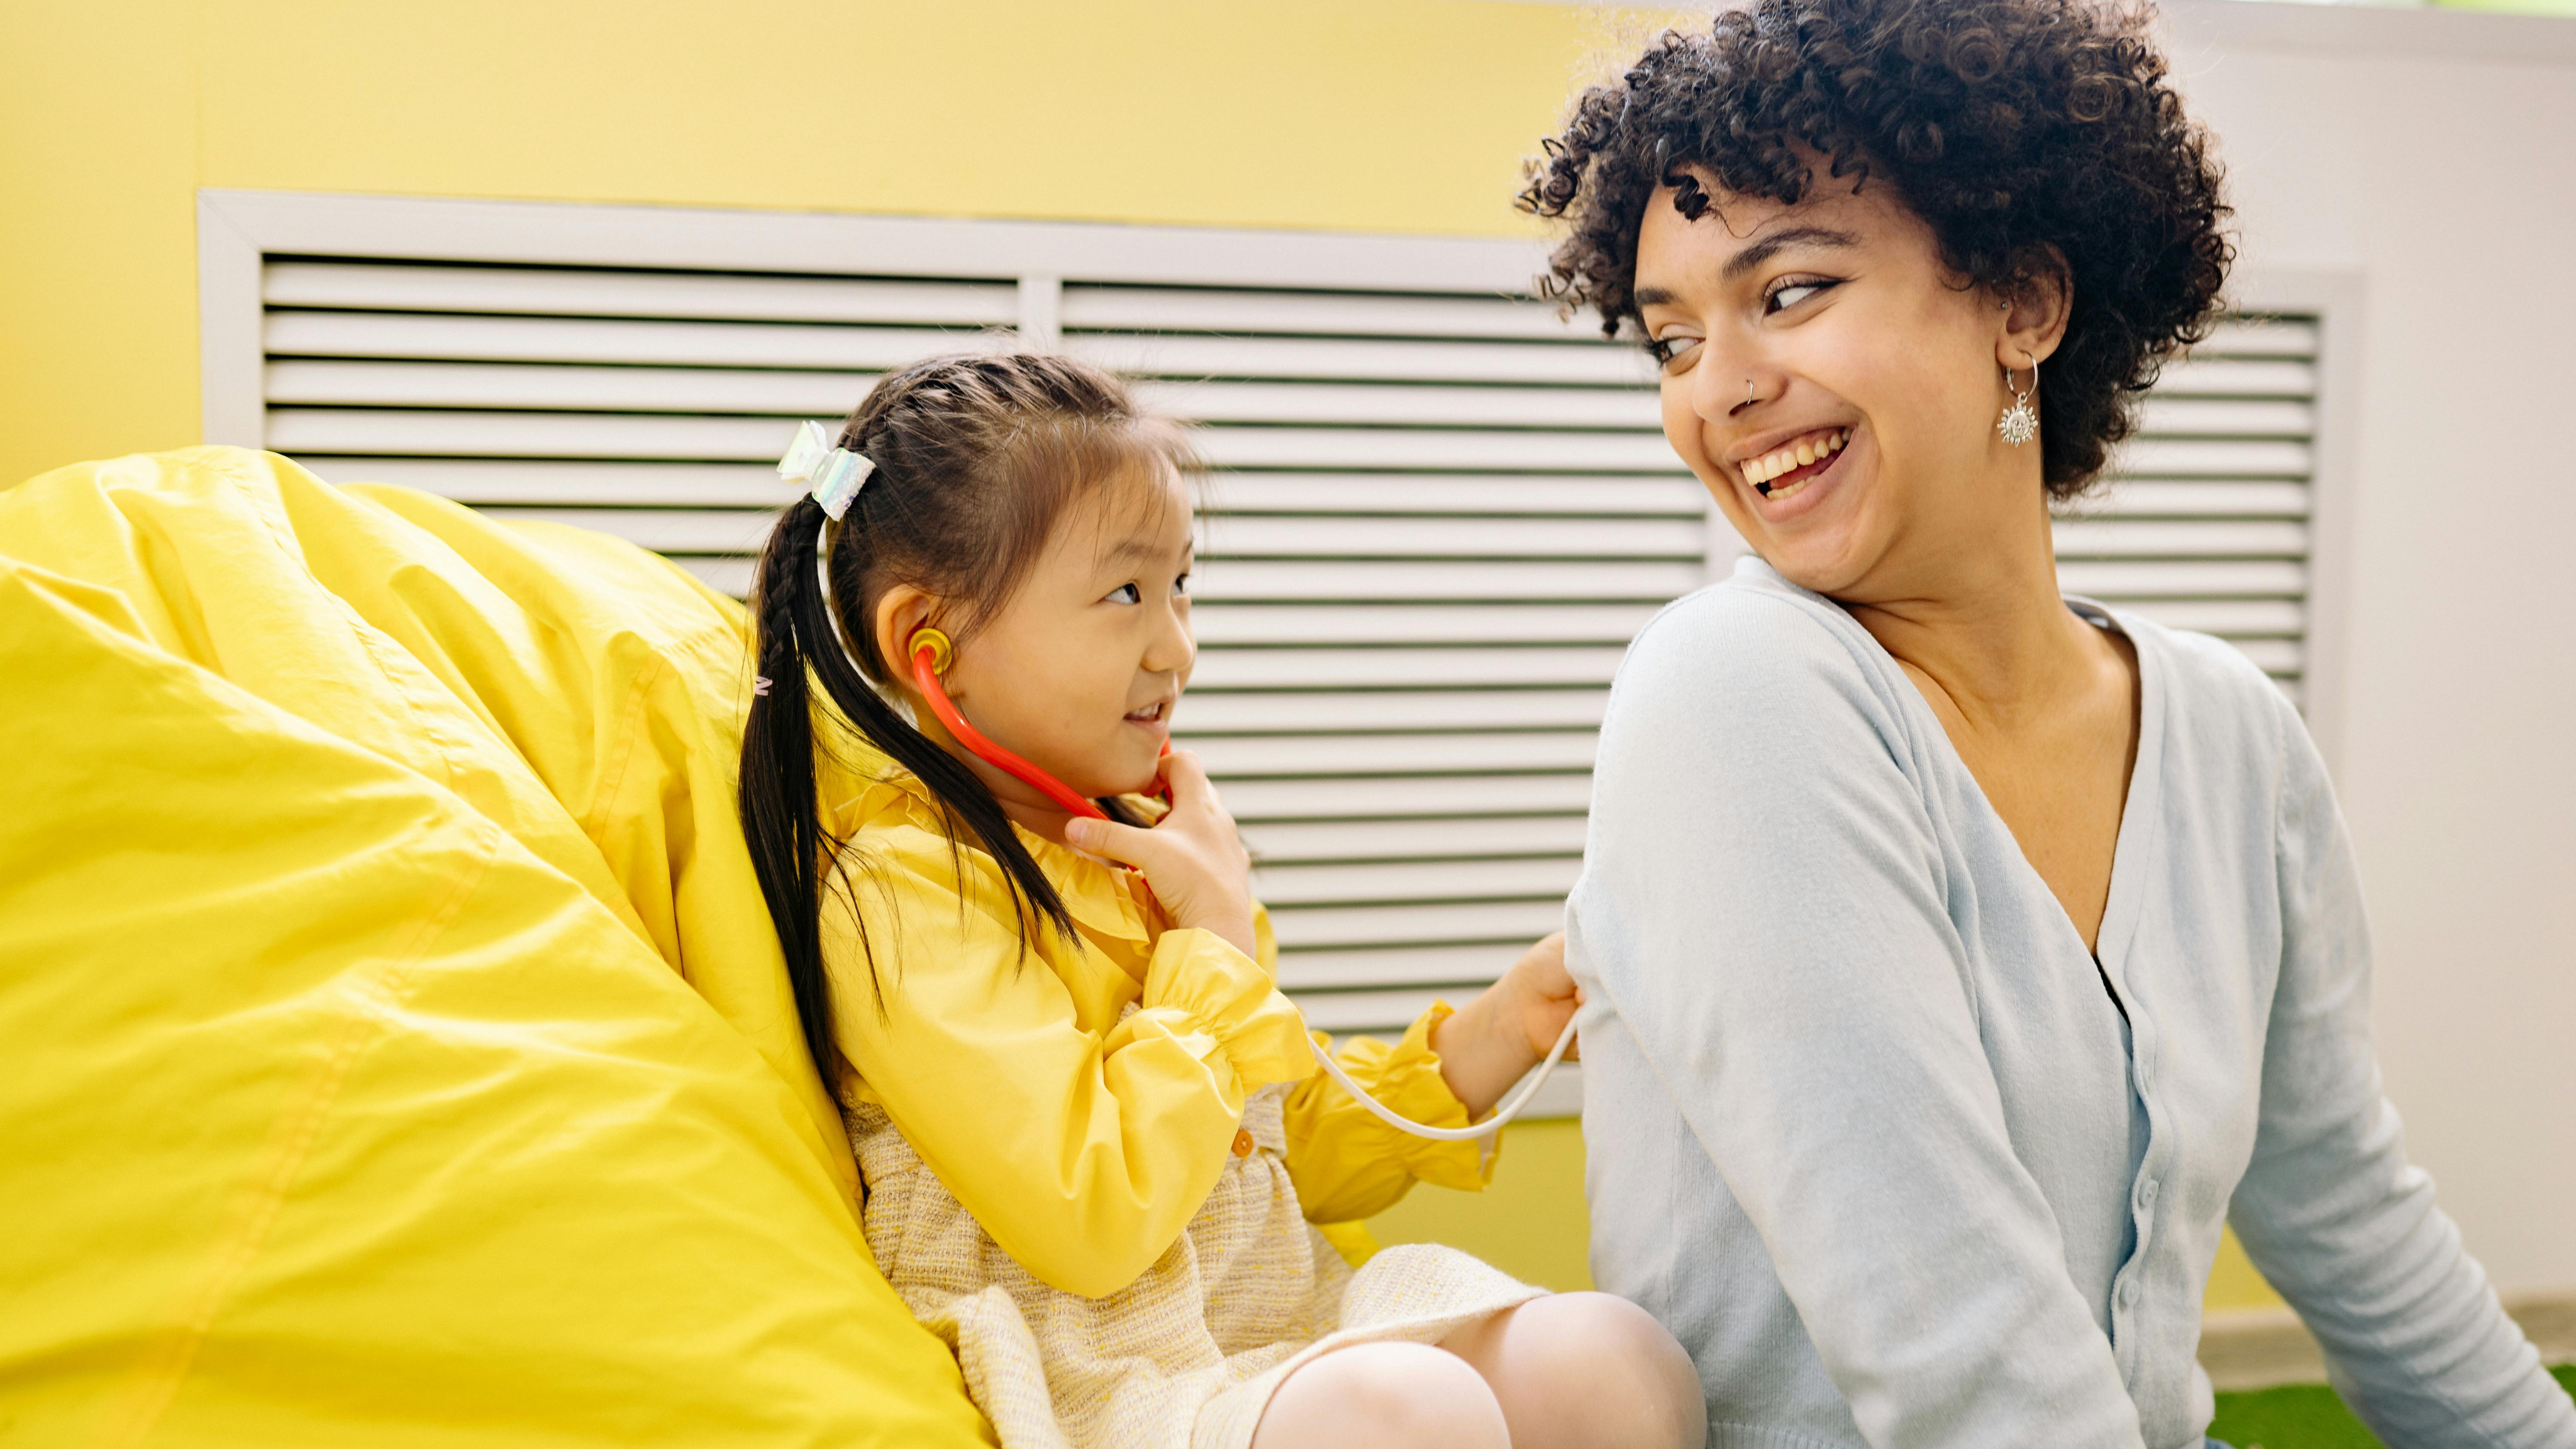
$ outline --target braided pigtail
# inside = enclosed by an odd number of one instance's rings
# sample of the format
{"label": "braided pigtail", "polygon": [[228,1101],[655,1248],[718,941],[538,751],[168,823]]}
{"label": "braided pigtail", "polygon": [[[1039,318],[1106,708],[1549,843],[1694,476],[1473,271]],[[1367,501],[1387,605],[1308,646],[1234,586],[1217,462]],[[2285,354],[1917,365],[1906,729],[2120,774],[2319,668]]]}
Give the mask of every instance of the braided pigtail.
{"label": "braided pigtail", "polygon": [[760,559],[752,600],[757,673],[768,682],[753,697],[745,727],[737,802],[755,872],[780,939],[805,1043],[828,1089],[836,1086],[831,1004],[820,941],[821,874],[829,851],[836,855],[839,841],[826,839],[817,791],[808,665],[812,635],[799,626],[800,596],[816,593],[816,549],[823,509],[808,496],[787,509]]}

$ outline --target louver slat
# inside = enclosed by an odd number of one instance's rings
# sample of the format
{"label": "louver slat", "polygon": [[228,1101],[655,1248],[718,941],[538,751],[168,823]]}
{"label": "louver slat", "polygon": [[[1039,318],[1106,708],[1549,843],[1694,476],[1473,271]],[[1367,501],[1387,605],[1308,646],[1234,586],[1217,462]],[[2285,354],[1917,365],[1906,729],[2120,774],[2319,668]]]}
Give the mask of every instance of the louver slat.
{"label": "louver slat", "polygon": [[[1548,928],[1579,869],[1596,729],[1625,643],[1664,602],[1705,582],[1714,538],[1705,493],[1663,443],[1654,376],[1638,351],[1528,300],[1493,295],[1097,283],[1070,276],[1052,298],[1065,350],[1130,372],[1146,404],[1194,422],[1214,472],[1194,592],[1201,656],[1177,721],[1242,823],[1282,943],[1281,980],[1327,1030],[1394,1028],[1438,994],[1460,1001]],[[930,353],[1003,344],[1022,313],[1018,278],[843,277],[279,258],[265,270],[267,439],[336,479],[408,483],[514,518],[598,527],[664,552],[715,586],[738,594],[785,492],[770,467],[794,419],[840,417],[885,370]],[[2060,509],[2061,584],[2168,623],[2231,638],[2296,697],[2304,667],[2317,328],[2304,318],[2232,323],[2162,374],[2107,487]],[[1050,290],[1065,267],[1032,251],[1024,268]]]}

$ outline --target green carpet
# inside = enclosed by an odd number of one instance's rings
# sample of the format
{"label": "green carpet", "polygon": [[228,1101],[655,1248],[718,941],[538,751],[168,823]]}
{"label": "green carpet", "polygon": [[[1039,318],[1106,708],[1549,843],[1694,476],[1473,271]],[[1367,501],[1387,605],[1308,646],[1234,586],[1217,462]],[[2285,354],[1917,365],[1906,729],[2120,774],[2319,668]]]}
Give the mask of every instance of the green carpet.
{"label": "green carpet", "polygon": [[[2322,1386],[2295,1386],[2245,1393],[2217,1394],[2216,1416],[2209,1435],[2241,1449],[2374,1449],[2381,1449],[2381,1442],[2344,1408],[2332,1389]],[[2552,1370],[2558,1381],[2576,1395],[2576,1364]]]}

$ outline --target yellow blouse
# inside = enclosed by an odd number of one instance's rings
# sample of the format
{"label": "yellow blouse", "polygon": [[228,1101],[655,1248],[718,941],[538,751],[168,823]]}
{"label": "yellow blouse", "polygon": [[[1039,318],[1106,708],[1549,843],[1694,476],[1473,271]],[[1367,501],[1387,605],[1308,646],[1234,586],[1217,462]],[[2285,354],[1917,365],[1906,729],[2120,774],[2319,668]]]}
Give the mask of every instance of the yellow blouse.
{"label": "yellow blouse", "polygon": [[[1044,1284],[1087,1296],[1107,1296],[1132,1282],[1172,1244],[1213,1187],[1235,1142],[1247,1095],[1272,1083],[1295,1082],[1286,1104],[1287,1167],[1307,1219],[1321,1224],[1356,1221],[1395,1203],[1416,1179],[1473,1191],[1490,1179],[1476,1143],[1432,1142],[1386,1127],[1314,1067],[1299,1011],[1275,989],[1275,951],[1266,914],[1257,915],[1258,960],[1206,930],[1169,928],[1139,876],[1023,830],[1018,834],[1060,893],[1079,929],[1075,940],[1043,923],[1023,944],[1001,868],[984,850],[952,841],[925,786],[876,751],[848,741],[842,769],[825,771],[826,799],[838,784],[850,797],[830,813],[853,889],[829,893],[823,936],[848,1096],[880,1106],[916,1152],[1001,1247]],[[1469,1116],[1443,1080],[1427,1036],[1450,1009],[1435,1003],[1396,1045],[1356,1038],[1335,1054],[1349,1072],[1396,1112],[1430,1125],[1465,1126]],[[865,949],[851,932],[852,897],[868,930]]]}

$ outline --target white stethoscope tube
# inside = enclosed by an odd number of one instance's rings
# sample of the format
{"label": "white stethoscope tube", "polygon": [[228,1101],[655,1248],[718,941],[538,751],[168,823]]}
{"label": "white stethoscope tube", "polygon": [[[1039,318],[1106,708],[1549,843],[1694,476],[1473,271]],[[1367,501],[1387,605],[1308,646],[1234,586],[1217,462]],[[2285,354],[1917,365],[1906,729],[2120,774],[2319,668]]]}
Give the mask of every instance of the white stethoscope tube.
{"label": "white stethoscope tube", "polygon": [[1486,1122],[1463,1128],[1434,1127],[1408,1120],[1377,1101],[1336,1062],[1323,1045],[1308,1038],[1317,1059],[1329,1076],[1371,1113],[1397,1130],[1428,1139],[1447,1141],[1467,1141],[1494,1134],[1520,1113],[1558,1064],[1575,1039],[1575,1022],[1571,1017],[1557,1040],[1530,1080]]}

